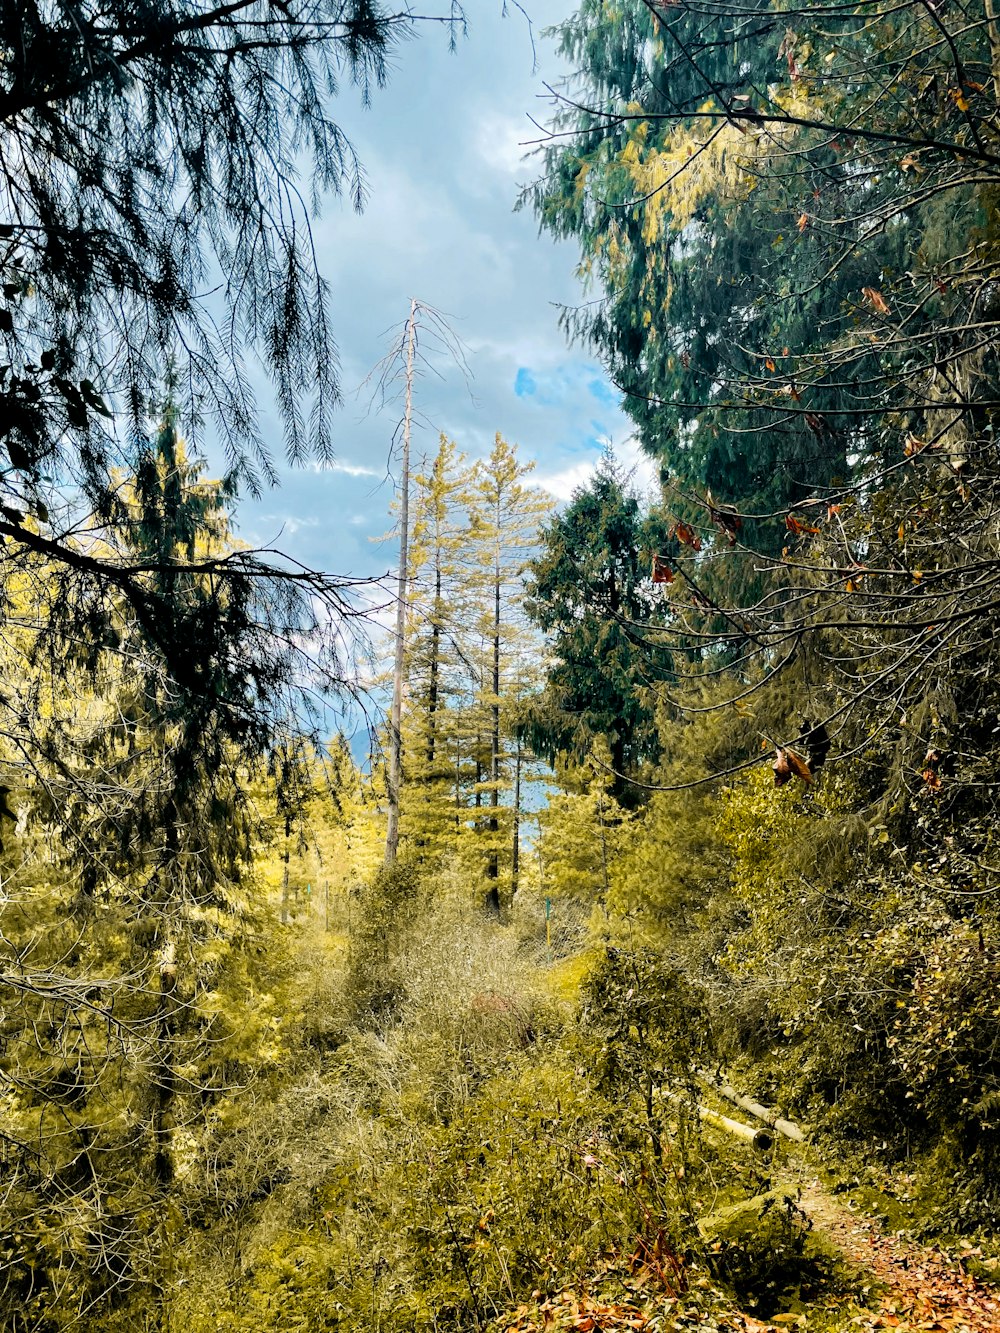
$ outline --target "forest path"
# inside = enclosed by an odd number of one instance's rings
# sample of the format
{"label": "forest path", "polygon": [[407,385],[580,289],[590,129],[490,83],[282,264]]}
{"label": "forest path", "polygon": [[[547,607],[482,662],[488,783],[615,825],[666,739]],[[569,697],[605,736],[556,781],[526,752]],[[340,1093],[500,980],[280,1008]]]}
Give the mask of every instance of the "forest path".
{"label": "forest path", "polygon": [[[822,1187],[818,1180],[805,1178],[799,1202],[818,1234],[843,1254],[847,1262],[873,1277],[872,1309],[857,1316],[850,1322],[862,1330],[896,1329],[903,1333],[1000,1333],[1000,1291],[970,1276],[938,1246],[926,1247],[885,1232],[876,1220],[852,1210]],[[748,1320],[748,1331],[780,1326]]]}

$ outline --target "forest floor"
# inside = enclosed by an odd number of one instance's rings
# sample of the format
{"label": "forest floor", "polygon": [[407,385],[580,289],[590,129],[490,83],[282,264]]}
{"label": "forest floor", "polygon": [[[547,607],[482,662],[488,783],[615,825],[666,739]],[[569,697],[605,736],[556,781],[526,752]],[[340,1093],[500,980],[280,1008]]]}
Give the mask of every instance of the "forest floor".
{"label": "forest floor", "polygon": [[[895,1330],[899,1333],[1000,1333],[1000,1257],[993,1241],[984,1249],[968,1239],[924,1244],[915,1239],[927,1219],[911,1176],[865,1181],[845,1173],[845,1162],[830,1171],[812,1149],[785,1145],[772,1165],[772,1186],[767,1193],[718,1214],[736,1218],[735,1236],[752,1233],[767,1213],[786,1222],[802,1241],[799,1261],[790,1263],[771,1290],[733,1294],[733,1285],[708,1275],[701,1263],[682,1272],[670,1255],[642,1254],[610,1256],[603,1271],[594,1271],[591,1280],[541,1295],[511,1311],[493,1326],[500,1333],[750,1333],[868,1333],[875,1330]],[[725,1246],[712,1243],[730,1224],[723,1220],[719,1231],[701,1227],[707,1250],[718,1256]],[[566,964],[560,993],[575,995],[578,971]]]}
{"label": "forest floor", "polygon": [[767,1318],[746,1312],[753,1301],[736,1302],[712,1279],[689,1269],[681,1281],[680,1270],[648,1253],[641,1264],[608,1264],[617,1273],[595,1274],[594,1284],[576,1285],[542,1297],[513,1311],[497,1325],[503,1333],[743,1333],[866,1333],[876,1330],[894,1330],[898,1333],[1000,1333],[1000,1288],[966,1272],[961,1256],[938,1245],[922,1245],[902,1235],[889,1232],[879,1220],[832,1193],[806,1165],[787,1162],[781,1185],[772,1194],[792,1197],[810,1241],[806,1253],[819,1261],[804,1263],[799,1281],[789,1287]]}
{"label": "forest floor", "polygon": [[[798,1202],[820,1237],[838,1251],[850,1266],[871,1279],[871,1291],[865,1293],[871,1305],[870,1312],[859,1311],[849,1322],[862,1329],[897,1329],[905,1333],[992,1333],[1000,1330],[1000,1290],[967,1273],[960,1258],[952,1257],[940,1245],[922,1246],[896,1234],[887,1233],[879,1222],[833,1197],[816,1179],[804,1184]],[[749,1320],[746,1328],[757,1331],[769,1327],[768,1323]]]}

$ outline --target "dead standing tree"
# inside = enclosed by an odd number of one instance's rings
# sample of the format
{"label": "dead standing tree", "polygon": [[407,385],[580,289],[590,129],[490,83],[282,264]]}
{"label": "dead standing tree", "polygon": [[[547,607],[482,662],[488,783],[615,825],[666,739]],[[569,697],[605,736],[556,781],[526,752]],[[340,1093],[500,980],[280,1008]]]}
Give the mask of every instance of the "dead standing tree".
{"label": "dead standing tree", "polygon": [[456,364],[468,382],[469,374],[464,347],[449,325],[445,316],[433,307],[411,297],[409,314],[399,335],[394,337],[389,351],[365,382],[374,384],[373,402],[379,409],[402,399],[402,412],[393,434],[392,451],[399,450],[398,492],[399,496],[399,556],[393,648],[392,692],[388,728],[389,754],[386,772],[387,820],[385,863],[390,867],[397,859],[400,834],[401,791],[404,778],[402,732],[402,720],[405,679],[409,573],[411,448],[414,424],[428,424],[415,405],[414,394],[416,380],[429,372],[441,378],[434,361],[442,356]]}

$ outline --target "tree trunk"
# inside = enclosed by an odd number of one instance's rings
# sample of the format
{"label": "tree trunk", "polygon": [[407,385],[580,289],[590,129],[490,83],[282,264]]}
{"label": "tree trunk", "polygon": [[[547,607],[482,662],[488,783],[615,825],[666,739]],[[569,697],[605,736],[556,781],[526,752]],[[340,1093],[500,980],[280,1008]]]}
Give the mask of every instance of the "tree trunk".
{"label": "tree trunk", "polygon": [[733,1103],[760,1119],[786,1137],[797,1142],[805,1142],[805,1136],[798,1125],[783,1118],[776,1109],[767,1107],[753,1099],[741,1093],[725,1080],[716,1080],[708,1071],[698,1070],[697,1075],[705,1084]]}
{"label": "tree trunk", "polygon": [[280,921],[282,925],[287,925],[290,918],[289,908],[290,896],[290,852],[291,814],[286,812],[284,832],[283,865],[282,891],[281,898]]}
{"label": "tree trunk", "polygon": [[1000,28],[995,0],[985,0],[985,16],[987,20],[987,32],[991,53],[991,63],[995,97],[1000,103]]}
{"label": "tree trunk", "polygon": [[405,644],[408,562],[410,442],[411,435],[413,377],[416,333],[417,301],[413,298],[411,304],[407,335],[404,418],[403,416],[399,568],[397,584],[396,633],[392,702],[389,733],[390,751],[387,779],[388,814],[385,857],[386,864],[394,863],[398,855],[402,758],[401,718]]}
{"label": "tree trunk", "polygon": [[[494,583],[494,610],[492,644],[491,760],[490,765],[490,818],[488,824],[491,842],[486,876],[492,881],[499,881],[499,848],[497,843],[499,832],[500,723],[500,641],[501,607],[500,552],[498,536],[495,552]],[[493,914],[499,914],[501,903],[498,883],[490,888],[487,898],[487,907]]]}
{"label": "tree trunk", "polygon": [[521,776],[522,754],[520,743],[518,743],[515,755],[515,770],[513,812],[512,858],[511,867],[511,899],[515,897],[518,891],[519,883],[519,834],[521,799]]}
{"label": "tree trunk", "polygon": [[442,610],[442,574],[440,564],[440,551],[436,558],[434,608],[431,632],[431,652],[429,674],[427,760],[430,780],[433,780],[433,769],[436,751],[436,728],[439,691],[439,665]]}
{"label": "tree trunk", "polygon": [[157,1045],[157,1064],[154,1089],[153,1135],[154,1139],[154,1176],[158,1186],[165,1190],[172,1183],[174,1173],[171,1147],[172,1127],[172,1107],[176,1092],[176,1080],[173,1065],[173,1048],[176,977],[176,957],[174,943],[168,943],[162,950],[159,963],[159,992],[156,1017]]}

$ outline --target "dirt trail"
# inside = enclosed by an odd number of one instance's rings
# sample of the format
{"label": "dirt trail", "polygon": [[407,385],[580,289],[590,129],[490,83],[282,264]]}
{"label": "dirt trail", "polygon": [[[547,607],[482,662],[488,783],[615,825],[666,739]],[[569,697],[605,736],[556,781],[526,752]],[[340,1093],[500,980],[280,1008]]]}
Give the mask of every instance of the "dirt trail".
{"label": "dirt trail", "polygon": [[924,1247],[884,1232],[874,1220],[849,1210],[814,1182],[803,1187],[800,1203],[818,1232],[828,1239],[855,1266],[870,1273],[881,1290],[873,1302],[872,1313],[859,1316],[855,1321],[860,1329],[897,1329],[904,1333],[1000,1333],[1000,1289],[991,1287],[966,1274],[959,1265],[937,1247]]}

